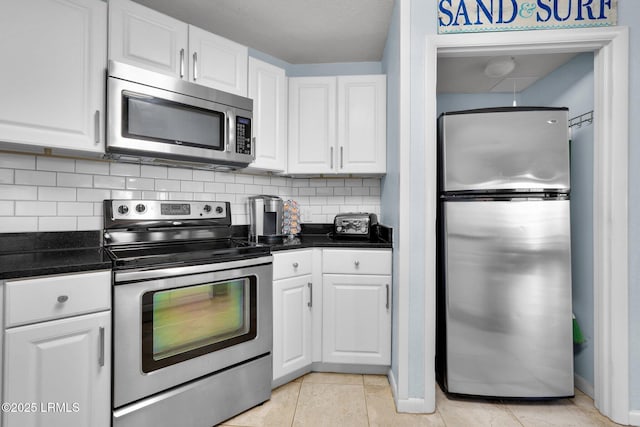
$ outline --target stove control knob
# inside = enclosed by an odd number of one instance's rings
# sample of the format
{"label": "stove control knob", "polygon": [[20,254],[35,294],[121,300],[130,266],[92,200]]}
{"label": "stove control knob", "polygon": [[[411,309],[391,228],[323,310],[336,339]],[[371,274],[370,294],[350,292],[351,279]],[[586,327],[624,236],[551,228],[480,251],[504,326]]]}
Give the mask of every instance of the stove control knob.
{"label": "stove control knob", "polygon": [[140,213],[144,213],[146,210],[146,206],[143,204],[137,204],[135,210],[136,208],[136,212]]}
{"label": "stove control knob", "polygon": [[118,207],[118,212],[123,215],[126,215],[128,213],[129,209],[126,205],[122,205]]}
{"label": "stove control knob", "polygon": [[206,204],[205,204],[203,208],[204,211],[208,213],[211,212],[212,208],[210,205]]}
{"label": "stove control knob", "polygon": [[221,206],[217,206],[219,207],[216,207],[216,213],[220,214],[223,213],[223,208]]}

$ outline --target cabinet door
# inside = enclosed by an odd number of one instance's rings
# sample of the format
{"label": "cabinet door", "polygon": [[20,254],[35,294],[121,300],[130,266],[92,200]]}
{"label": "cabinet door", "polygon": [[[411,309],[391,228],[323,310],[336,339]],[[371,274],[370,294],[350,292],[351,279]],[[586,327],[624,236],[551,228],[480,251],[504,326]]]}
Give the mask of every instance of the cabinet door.
{"label": "cabinet door", "polygon": [[345,275],[323,274],[323,362],[383,365],[390,364],[391,337],[390,333],[391,317],[391,308],[390,293],[391,277],[374,275]]}
{"label": "cabinet door", "polygon": [[0,81],[0,133],[3,147],[40,152],[40,147],[87,152],[104,153],[104,121],[106,50],[106,4],[99,0],[32,0],[3,2],[0,18],[0,56],[2,60],[2,77]]}
{"label": "cabinet door", "polygon": [[110,311],[92,314],[8,329],[5,336],[4,392],[3,397],[5,402],[30,403],[29,411],[4,411],[3,426],[8,427],[20,427],[41,426],[56,427],[109,426],[111,418],[110,384],[111,380]]}
{"label": "cabinet door", "polygon": [[294,174],[304,174],[335,173],[336,169],[335,157],[336,121],[336,77],[300,77],[289,79],[289,134],[288,157],[288,172]]}
{"label": "cabinet door", "polygon": [[366,75],[364,76],[342,76],[338,78],[338,156],[337,160],[339,173],[386,173],[386,75]]}
{"label": "cabinet door", "polygon": [[288,374],[311,364],[311,325],[312,303],[311,294],[312,288],[311,275],[297,277],[275,281],[273,285],[274,322],[273,373],[274,381]]}
{"label": "cabinet door", "polygon": [[248,96],[254,100],[253,124],[254,145],[256,149],[256,160],[248,167],[252,169],[268,170],[279,172],[285,171],[286,163],[286,141],[287,91],[285,70],[254,58],[249,58],[249,69]]}
{"label": "cabinet door", "polygon": [[191,25],[189,25],[189,53],[190,71],[189,78],[192,82],[242,96],[247,96],[247,75],[248,47],[239,44]]}
{"label": "cabinet door", "polygon": [[182,77],[188,74],[187,64],[188,44],[188,24],[185,23],[129,0],[109,0],[109,59],[126,63],[161,73],[177,77]]}

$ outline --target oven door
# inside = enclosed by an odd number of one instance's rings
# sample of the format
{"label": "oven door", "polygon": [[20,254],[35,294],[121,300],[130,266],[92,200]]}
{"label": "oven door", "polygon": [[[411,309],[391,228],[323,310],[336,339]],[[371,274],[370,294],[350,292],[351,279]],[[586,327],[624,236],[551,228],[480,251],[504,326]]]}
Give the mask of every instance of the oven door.
{"label": "oven door", "polygon": [[272,256],[222,263],[142,271],[115,271],[114,308],[114,408],[151,395],[200,377],[208,375],[270,353],[272,346]]}

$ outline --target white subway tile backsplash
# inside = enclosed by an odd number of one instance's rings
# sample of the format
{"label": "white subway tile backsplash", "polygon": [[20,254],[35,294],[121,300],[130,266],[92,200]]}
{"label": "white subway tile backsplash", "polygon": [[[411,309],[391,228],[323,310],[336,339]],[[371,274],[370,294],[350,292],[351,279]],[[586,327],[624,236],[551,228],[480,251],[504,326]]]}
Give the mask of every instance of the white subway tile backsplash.
{"label": "white subway tile backsplash", "polygon": [[110,175],[123,176],[133,176],[140,177],[141,166],[137,164],[121,163],[110,163]]}
{"label": "white subway tile backsplash", "polygon": [[38,189],[38,200],[47,201],[75,201],[76,197],[77,189],[68,187],[44,187],[40,186]]}
{"label": "white subway tile backsplash", "polygon": [[76,160],[75,163],[75,172],[80,173],[96,175],[109,175],[110,171],[110,163],[102,161]]}
{"label": "white subway tile backsplash", "polygon": [[106,199],[111,199],[111,191],[107,189],[81,189],[83,188],[77,190],[77,201],[100,202]]}
{"label": "white subway tile backsplash", "polygon": [[15,216],[32,216],[36,215],[41,216],[57,216],[57,206],[56,202],[28,201],[15,201]]}
{"label": "white subway tile backsplash", "polygon": [[57,175],[57,185],[64,187],[80,187],[89,188],[93,187],[93,176],[88,174],[68,173],[59,172]]}
{"label": "white subway tile backsplash", "polygon": [[[57,215],[66,216],[94,216],[94,203],[90,202],[57,202]],[[55,203],[53,202],[46,202],[49,203]]]}
{"label": "white subway tile backsplash", "polygon": [[89,217],[77,217],[77,230],[81,231],[98,230],[102,229],[104,227],[103,220],[103,216],[93,216]]}
{"label": "white subway tile backsplash", "polygon": [[125,178],[118,176],[109,176],[95,175],[93,178],[94,184],[93,184],[95,188],[114,189],[125,189]]}
{"label": "white subway tile backsplash", "polygon": [[127,190],[112,190],[111,193],[111,198],[114,199],[139,199],[143,198],[141,197],[142,193],[139,191],[135,190],[131,191]]}
{"label": "white subway tile backsplash", "polygon": [[168,167],[164,166],[141,165],[140,176],[147,178],[157,178],[166,179],[168,176]]}
{"label": "white subway tile backsplash", "polygon": [[222,183],[214,182],[205,182],[204,185],[204,190],[205,192],[214,193],[224,193],[226,188],[226,184]]}
{"label": "white subway tile backsplash", "polygon": [[29,169],[34,170],[36,165],[36,156],[32,155],[22,155],[6,153],[0,153],[0,167],[5,168],[25,169]]}
{"label": "white subway tile backsplash", "polygon": [[15,184],[28,185],[56,186],[56,173],[54,172],[39,171],[29,170],[15,170]]}
{"label": "white subway tile backsplash", "polygon": [[193,180],[193,170],[189,169],[181,168],[168,168],[168,179],[181,180]]}
{"label": "white subway tile backsplash", "polygon": [[215,177],[215,173],[212,171],[198,170],[194,170],[193,173],[193,180],[198,181],[203,181],[210,182],[214,181]]}
{"label": "white subway tile backsplash", "polygon": [[11,201],[0,201],[0,216],[10,216],[14,215],[15,211],[15,203],[17,202]]}
{"label": "white subway tile backsplash", "polygon": [[0,184],[13,184],[14,182],[14,170],[12,169],[0,169]]}
{"label": "white subway tile backsplash", "polygon": [[248,224],[247,198],[252,195],[271,194],[297,201],[304,213],[303,222],[332,222],[335,213],[351,211],[367,211],[380,214],[380,178],[292,178],[268,175],[252,175],[241,172],[218,172],[161,166],[114,163],[98,160],[77,160],[26,155],[0,154],[0,232],[72,230],[98,230],[102,228],[103,200],[111,198],[177,200],[214,200],[231,202],[233,224]]}
{"label": "white subway tile backsplash", "polygon": [[57,216],[51,217],[43,216],[39,216],[38,219],[38,231],[58,231],[73,230],[77,229],[77,219],[75,216],[71,217]]}
{"label": "white subway tile backsplash", "polygon": [[180,184],[180,191],[183,192],[191,192],[195,193],[204,191],[204,183],[199,181],[181,181]]}
{"label": "white subway tile backsplash", "polygon": [[179,191],[180,189],[180,181],[166,180],[157,179],[156,181],[155,179],[155,190],[158,191],[168,192],[169,191]]}
{"label": "white subway tile backsplash", "polygon": [[37,157],[36,162],[36,169],[41,170],[60,172],[75,172],[75,162],[64,158],[44,157]]}
{"label": "white subway tile backsplash", "polygon": [[0,232],[4,233],[21,232],[30,232],[38,230],[38,217],[3,217],[0,221]]}
{"label": "white subway tile backsplash", "polygon": [[33,186],[9,185],[4,185],[0,184],[0,200],[38,200],[37,194],[38,195],[37,187]]}
{"label": "white subway tile backsplash", "polygon": [[155,180],[150,178],[128,177],[126,180],[126,189],[133,190],[155,190]]}

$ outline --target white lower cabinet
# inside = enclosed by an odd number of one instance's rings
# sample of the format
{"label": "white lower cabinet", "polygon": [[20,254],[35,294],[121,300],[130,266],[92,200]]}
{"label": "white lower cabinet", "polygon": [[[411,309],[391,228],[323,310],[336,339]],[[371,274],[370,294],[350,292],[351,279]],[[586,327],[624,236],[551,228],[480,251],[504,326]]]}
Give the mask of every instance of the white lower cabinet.
{"label": "white lower cabinet", "polygon": [[312,362],[312,312],[313,308],[312,293],[312,249],[276,252],[273,256],[273,370],[273,379],[274,385],[288,375],[310,366]]}
{"label": "white lower cabinet", "polygon": [[389,365],[391,357],[391,250],[325,249],[323,253],[323,280],[322,361],[328,363],[358,364],[365,365]]}
{"label": "white lower cabinet", "polygon": [[296,277],[275,281],[273,286],[274,292],[273,302],[274,308],[274,322],[273,379],[276,380],[305,367],[310,365],[312,361],[311,352],[311,326],[312,304],[311,295],[312,287],[311,274],[306,276]]}
{"label": "white lower cabinet", "polygon": [[110,312],[97,313],[19,327],[8,330],[5,336],[5,385],[4,402],[17,405],[16,411],[4,412],[4,427],[55,426],[65,427],[76,426],[110,426],[110,347]]}
{"label": "white lower cabinet", "polygon": [[111,276],[109,271],[96,272],[33,278],[8,281],[4,284],[6,321],[4,334],[3,365],[3,427],[58,426],[62,427],[111,426],[111,311],[110,290]]}

